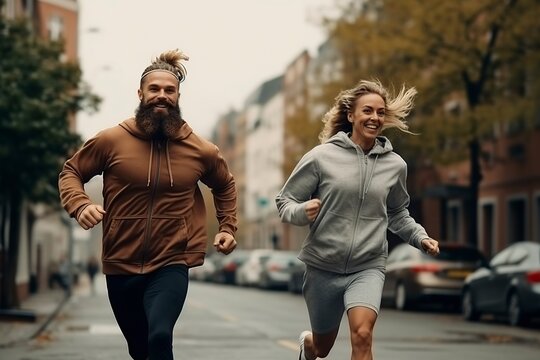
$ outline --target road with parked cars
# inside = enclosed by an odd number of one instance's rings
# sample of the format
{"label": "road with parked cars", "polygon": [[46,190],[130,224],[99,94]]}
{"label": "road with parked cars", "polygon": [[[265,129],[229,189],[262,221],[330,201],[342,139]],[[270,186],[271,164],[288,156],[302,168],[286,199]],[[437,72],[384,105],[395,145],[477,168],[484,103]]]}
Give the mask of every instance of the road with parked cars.
{"label": "road with parked cars", "polygon": [[[283,287],[264,289],[254,286],[239,286],[230,284],[193,280],[190,284],[187,302],[175,329],[174,338],[175,359],[186,360],[234,359],[281,360],[298,358],[297,334],[308,327],[308,319],[302,296]],[[465,359],[486,360],[516,358],[522,360],[537,359],[540,352],[540,327],[537,323],[526,327],[508,325],[505,320],[492,317],[484,317],[477,322],[465,321],[459,311],[447,309],[436,304],[427,303],[420,308],[401,311],[390,307],[383,307],[375,331],[374,351],[376,359],[423,360],[446,360]],[[76,294],[41,336],[28,343],[20,343],[0,350],[0,359],[21,360],[49,359],[68,360],[127,359],[123,339],[114,320],[107,300],[103,277],[98,277],[96,294]],[[335,347],[326,359],[333,360],[350,359],[348,327],[344,319]]]}

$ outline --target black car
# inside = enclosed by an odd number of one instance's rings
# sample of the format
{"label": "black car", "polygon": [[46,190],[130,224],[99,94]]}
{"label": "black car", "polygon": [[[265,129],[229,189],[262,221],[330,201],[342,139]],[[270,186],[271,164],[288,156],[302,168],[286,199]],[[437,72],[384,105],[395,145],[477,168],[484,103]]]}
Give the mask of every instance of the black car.
{"label": "black car", "polygon": [[500,315],[505,315],[512,326],[523,325],[534,316],[540,316],[540,243],[530,242],[518,242],[509,246],[494,256],[488,266],[479,269],[467,277],[464,284],[462,294],[462,312],[465,319],[471,321],[478,320],[485,313]]}

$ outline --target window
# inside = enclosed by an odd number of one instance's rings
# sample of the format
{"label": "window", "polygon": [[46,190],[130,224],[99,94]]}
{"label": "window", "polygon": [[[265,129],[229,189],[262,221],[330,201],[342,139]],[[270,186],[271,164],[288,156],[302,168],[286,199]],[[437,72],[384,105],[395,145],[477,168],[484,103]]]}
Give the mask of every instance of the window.
{"label": "window", "polygon": [[516,247],[514,251],[511,254],[508,259],[508,264],[513,265],[518,265],[524,261],[527,258],[528,254],[527,249],[526,249],[522,247]]}
{"label": "window", "polygon": [[534,199],[533,222],[533,240],[536,242],[540,243],[540,193],[535,195]]}
{"label": "window", "polygon": [[63,20],[61,17],[57,16],[51,16],[48,22],[48,26],[49,40],[56,41],[60,40],[62,37],[63,32],[64,28]]}
{"label": "window", "polygon": [[508,221],[507,225],[508,231],[508,238],[507,240],[509,244],[526,240],[526,203],[525,199],[521,198],[515,198],[508,201]]}
{"label": "window", "polygon": [[481,224],[480,233],[480,245],[486,255],[491,255],[493,249],[495,244],[495,205],[492,203],[485,203],[481,205],[480,224]]}
{"label": "window", "polygon": [[461,213],[462,215],[461,203],[453,201],[448,203],[448,211],[447,215],[448,217],[448,221],[447,238],[449,242],[459,242],[461,233]]}
{"label": "window", "polygon": [[500,266],[506,263],[507,263],[508,259],[511,254],[512,250],[511,248],[506,248],[508,249],[503,250],[499,253],[491,260],[490,265],[492,267]]}

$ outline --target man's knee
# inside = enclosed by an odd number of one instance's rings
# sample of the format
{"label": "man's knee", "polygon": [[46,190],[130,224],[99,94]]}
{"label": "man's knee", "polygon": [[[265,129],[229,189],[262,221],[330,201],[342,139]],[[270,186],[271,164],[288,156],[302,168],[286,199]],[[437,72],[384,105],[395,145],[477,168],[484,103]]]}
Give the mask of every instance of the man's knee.
{"label": "man's knee", "polygon": [[168,353],[172,351],[172,334],[167,331],[153,331],[149,336],[148,342],[150,355],[151,354],[164,353]]}
{"label": "man's knee", "polygon": [[148,358],[148,350],[145,346],[141,346],[137,345],[138,346],[128,346],[128,352],[132,359],[137,360],[147,360]]}

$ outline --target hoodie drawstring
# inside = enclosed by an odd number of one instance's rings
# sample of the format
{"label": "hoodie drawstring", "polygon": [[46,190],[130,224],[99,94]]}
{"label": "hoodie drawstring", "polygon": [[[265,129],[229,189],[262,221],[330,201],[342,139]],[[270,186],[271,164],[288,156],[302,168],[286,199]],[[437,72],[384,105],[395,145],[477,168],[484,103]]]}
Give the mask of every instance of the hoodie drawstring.
{"label": "hoodie drawstring", "polygon": [[[166,144],[166,149],[165,147],[166,153],[167,169],[169,177],[170,185],[172,188],[174,185],[174,181],[173,181],[170,157],[168,146],[169,141],[167,139]],[[151,143],[150,154],[150,156],[148,168],[147,183],[147,187],[151,186],[150,185],[152,168],[153,154],[154,145],[153,147],[153,140]]]}
{"label": "hoodie drawstring", "polygon": [[150,185],[150,180],[152,164],[153,156],[153,140],[151,143],[150,156],[148,169],[147,182],[147,187],[151,186]]}
{"label": "hoodie drawstring", "polygon": [[172,174],[170,159],[170,156],[168,146],[169,140],[167,140],[166,143],[166,152],[167,166],[169,177],[170,183],[170,187],[173,187],[174,184]]}

